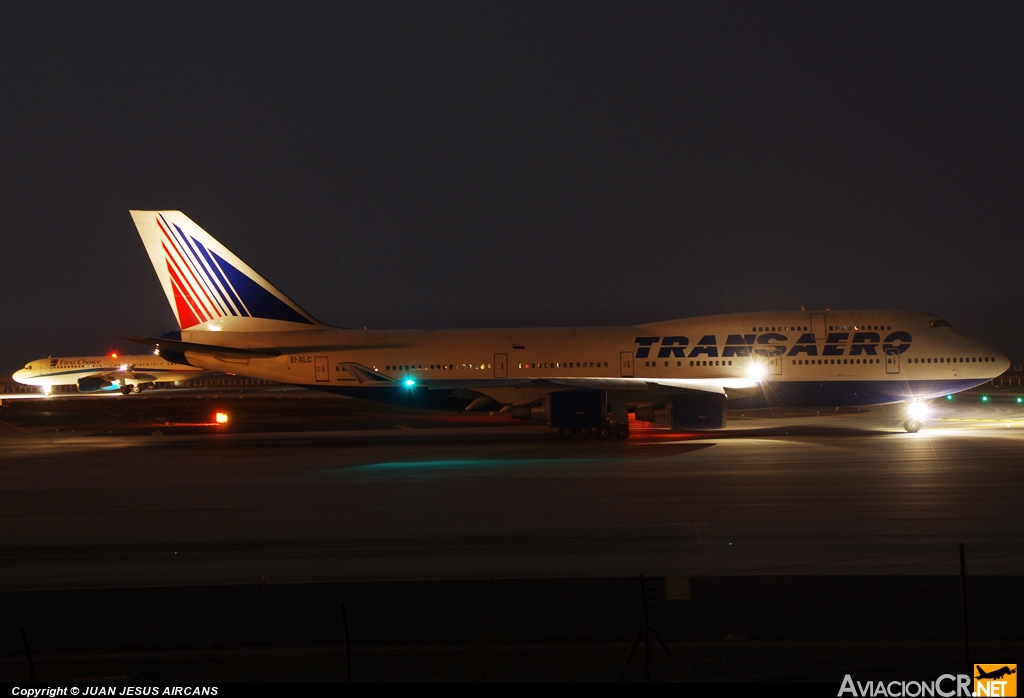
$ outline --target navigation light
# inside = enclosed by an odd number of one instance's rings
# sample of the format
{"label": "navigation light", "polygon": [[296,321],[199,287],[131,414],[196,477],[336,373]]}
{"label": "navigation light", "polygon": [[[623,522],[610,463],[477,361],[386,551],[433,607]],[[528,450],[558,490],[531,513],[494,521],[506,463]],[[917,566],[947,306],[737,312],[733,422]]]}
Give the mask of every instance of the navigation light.
{"label": "navigation light", "polygon": [[982,402],[987,402],[989,401],[989,397],[987,396],[982,396]]}
{"label": "navigation light", "polygon": [[947,401],[952,401],[953,399],[953,395],[947,395],[946,397]]}
{"label": "navigation light", "polygon": [[1024,398],[1018,396],[1016,399],[1017,404],[1018,403],[1020,403],[1024,402]]}

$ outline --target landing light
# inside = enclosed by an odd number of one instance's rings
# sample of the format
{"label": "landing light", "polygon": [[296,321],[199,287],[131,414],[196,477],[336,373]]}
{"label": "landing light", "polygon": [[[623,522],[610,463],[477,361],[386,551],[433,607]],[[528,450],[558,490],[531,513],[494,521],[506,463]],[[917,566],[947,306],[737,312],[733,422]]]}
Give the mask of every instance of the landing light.
{"label": "landing light", "polygon": [[759,363],[752,363],[748,370],[748,377],[755,382],[759,382],[763,380],[767,373],[765,366]]}
{"label": "landing light", "polygon": [[407,387],[411,387],[415,386],[415,381],[412,379],[406,379],[403,384]]}
{"label": "landing light", "polygon": [[909,404],[907,410],[909,417],[918,421],[923,421],[926,419],[928,412],[926,404],[918,401],[914,401]]}
{"label": "landing light", "polygon": [[228,421],[228,417],[227,413],[221,412],[216,412],[215,419],[216,423],[221,424],[226,424]]}

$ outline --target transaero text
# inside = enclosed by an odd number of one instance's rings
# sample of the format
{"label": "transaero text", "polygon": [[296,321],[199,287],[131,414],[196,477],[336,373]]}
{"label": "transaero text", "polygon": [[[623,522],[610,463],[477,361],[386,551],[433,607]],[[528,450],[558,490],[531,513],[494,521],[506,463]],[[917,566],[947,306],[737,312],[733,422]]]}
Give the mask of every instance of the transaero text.
{"label": "transaero text", "polygon": [[636,358],[640,359],[649,358],[652,350],[657,350],[657,358],[680,358],[704,356],[715,358],[762,356],[878,356],[882,354],[903,353],[910,348],[912,337],[907,331],[896,331],[889,333],[883,339],[878,332],[830,332],[820,349],[813,334],[803,333],[792,344],[789,336],[774,332],[760,334],[728,335],[722,348],[716,335],[705,335],[691,347],[688,336],[660,336],[637,337],[634,341],[637,345]]}

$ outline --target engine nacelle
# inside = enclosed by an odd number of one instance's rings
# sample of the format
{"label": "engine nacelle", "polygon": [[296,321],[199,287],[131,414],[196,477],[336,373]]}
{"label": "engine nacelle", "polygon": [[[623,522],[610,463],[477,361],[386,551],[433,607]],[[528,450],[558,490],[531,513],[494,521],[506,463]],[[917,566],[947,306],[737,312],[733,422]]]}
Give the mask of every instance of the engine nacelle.
{"label": "engine nacelle", "polygon": [[607,409],[607,395],[605,391],[588,389],[575,389],[549,393],[542,402],[511,407],[510,415],[514,418],[545,422],[550,426],[557,428],[567,427],[571,428],[590,427],[597,427],[606,423]]}
{"label": "engine nacelle", "polygon": [[726,395],[718,393],[695,392],[676,396],[667,402],[638,408],[636,412],[636,420],[666,424],[677,430],[700,430],[725,428],[727,421],[727,400]]}
{"label": "engine nacelle", "polygon": [[547,410],[544,402],[513,406],[509,413],[512,418],[526,420],[530,420],[547,423]]}
{"label": "engine nacelle", "polygon": [[106,389],[112,386],[112,382],[96,377],[84,377],[78,380],[78,388],[79,392],[86,393],[98,392]]}

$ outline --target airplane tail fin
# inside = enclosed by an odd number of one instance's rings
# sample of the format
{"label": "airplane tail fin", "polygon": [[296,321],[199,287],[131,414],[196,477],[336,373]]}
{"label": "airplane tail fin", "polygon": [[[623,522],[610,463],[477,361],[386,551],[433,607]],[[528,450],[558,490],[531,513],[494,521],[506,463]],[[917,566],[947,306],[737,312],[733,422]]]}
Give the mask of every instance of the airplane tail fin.
{"label": "airplane tail fin", "polygon": [[131,214],[181,330],[268,331],[310,329],[323,325],[315,319],[180,211],[133,211]]}

